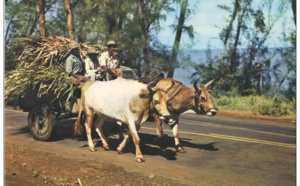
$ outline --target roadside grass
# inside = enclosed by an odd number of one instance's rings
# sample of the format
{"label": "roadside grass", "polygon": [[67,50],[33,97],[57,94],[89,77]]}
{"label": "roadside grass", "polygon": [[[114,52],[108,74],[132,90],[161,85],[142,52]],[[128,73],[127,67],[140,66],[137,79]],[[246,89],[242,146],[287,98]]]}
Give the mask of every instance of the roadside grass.
{"label": "roadside grass", "polygon": [[287,101],[279,99],[272,99],[265,96],[220,96],[216,98],[214,98],[214,100],[220,111],[246,113],[251,113],[255,115],[267,116],[278,117],[290,117],[295,118],[296,116],[296,102],[295,100],[291,101]]}

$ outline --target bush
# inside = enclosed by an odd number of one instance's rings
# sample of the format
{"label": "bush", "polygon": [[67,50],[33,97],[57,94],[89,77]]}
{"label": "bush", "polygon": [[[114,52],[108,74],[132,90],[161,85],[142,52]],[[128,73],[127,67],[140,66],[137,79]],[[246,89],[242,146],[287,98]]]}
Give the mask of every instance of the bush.
{"label": "bush", "polygon": [[257,94],[256,89],[252,88],[250,89],[246,89],[242,91],[242,95],[245,96],[256,95]]}
{"label": "bush", "polygon": [[276,100],[271,100],[270,103],[264,104],[259,105],[259,113],[263,115],[280,116],[284,116],[289,114],[290,113],[289,104],[281,100],[275,99]]}
{"label": "bush", "polygon": [[260,104],[258,107],[259,113],[262,115],[271,115],[272,111],[271,112],[272,108],[272,105],[270,104]]}
{"label": "bush", "polygon": [[220,98],[216,100],[217,105],[222,106],[230,105],[232,102],[230,98],[223,96],[220,97]]}
{"label": "bush", "polygon": [[288,101],[281,99],[274,99],[276,100],[263,96],[241,96],[233,97],[221,96],[218,98],[214,98],[215,103],[216,103],[220,110],[240,111],[244,111],[249,112],[258,113],[262,115],[276,116],[280,116],[291,115],[296,113],[296,101]]}

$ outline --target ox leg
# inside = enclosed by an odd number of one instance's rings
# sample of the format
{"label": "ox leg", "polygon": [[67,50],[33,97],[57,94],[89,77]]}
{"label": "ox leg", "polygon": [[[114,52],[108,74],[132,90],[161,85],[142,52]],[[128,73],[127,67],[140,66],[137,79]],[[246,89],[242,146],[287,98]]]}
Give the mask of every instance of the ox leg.
{"label": "ox leg", "polygon": [[175,147],[178,152],[182,153],[186,153],[186,152],[182,146],[181,145],[179,141],[178,134],[178,123],[174,123],[176,124],[171,125],[172,132],[174,137],[175,143]]}
{"label": "ox leg", "polygon": [[117,148],[117,152],[120,154],[124,153],[123,152],[123,148],[124,149],[128,141],[130,136],[130,132],[128,131],[123,133],[125,134],[123,135],[124,137],[123,141],[121,142]]}
{"label": "ox leg", "polygon": [[155,115],[154,120],[155,118],[156,130],[158,137],[157,141],[158,145],[162,151],[165,151],[167,147],[164,145],[163,144],[163,137],[165,136],[163,132],[162,122],[158,115]]}
{"label": "ox leg", "polygon": [[110,148],[107,142],[107,139],[104,134],[103,131],[102,127],[104,122],[103,118],[99,116],[97,119],[96,124],[95,122],[95,127],[96,131],[101,139],[103,146],[104,149],[106,150],[110,150]]}
{"label": "ox leg", "polygon": [[156,115],[154,116],[156,127],[156,131],[159,138],[162,138],[164,136],[163,131],[162,123],[161,120],[160,120],[158,115]]}
{"label": "ox leg", "polygon": [[85,125],[88,141],[88,143],[90,151],[96,151],[95,149],[95,145],[93,143],[91,133],[92,131],[91,130],[93,122],[94,115],[93,111],[89,109],[85,109],[86,120],[85,121]]}
{"label": "ox leg", "polygon": [[141,152],[140,147],[140,139],[137,132],[135,123],[132,119],[130,122],[129,120],[129,129],[133,139],[135,145],[136,151],[136,161],[139,162],[143,162],[145,161]]}

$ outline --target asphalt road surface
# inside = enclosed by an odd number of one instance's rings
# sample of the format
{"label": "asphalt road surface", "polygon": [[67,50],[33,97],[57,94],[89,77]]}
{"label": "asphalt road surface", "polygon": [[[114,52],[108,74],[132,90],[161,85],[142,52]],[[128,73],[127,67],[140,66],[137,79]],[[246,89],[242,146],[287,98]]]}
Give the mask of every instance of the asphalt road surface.
{"label": "asphalt road surface", "polygon": [[126,171],[142,173],[146,175],[154,174],[167,178],[171,178],[183,184],[196,185],[262,185],[283,186],[296,185],[296,129],[295,125],[258,120],[236,119],[218,116],[210,117],[201,115],[189,114],[181,115],[180,119],[179,134],[179,138],[187,153],[178,153],[175,151],[173,138],[169,126],[164,125],[164,132],[168,135],[163,142],[167,148],[164,152],[159,148],[155,140],[156,134],[154,122],[148,121],[144,123],[139,133],[142,143],[141,149],[146,161],[145,163],[135,163],[134,147],[132,141],[128,143],[127,147],[124,154],[120,155],[115,150],[119,141],[115,136],[110,137],[109,141],[112,150],[105,152],[101,146],[101,142],[97,143],[96,147],[98,151],[93,153],[88,151],[87,140],[79,141],[72,138],[72,126],[75,120],[73,119],[63,120],[58,122],[57,139],[51,142],[43,142],[34,140],[28,132],[27,128],[27,113],[9,108],[5,108],[5,141],[13,141],[20,146],[27,146],[33,148],[38,148],[42,151],[55,154],[67,158],[73,158],[87,160],[96,160],[100,162],[108,162],[124,168]]}

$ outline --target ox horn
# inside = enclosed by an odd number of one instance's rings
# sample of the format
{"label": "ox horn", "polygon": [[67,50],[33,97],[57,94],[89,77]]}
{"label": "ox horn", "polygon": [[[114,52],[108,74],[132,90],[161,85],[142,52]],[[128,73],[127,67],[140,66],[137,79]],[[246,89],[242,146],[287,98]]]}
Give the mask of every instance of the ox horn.
{"label": "ox horn", "polygon": [[197,85],[198,81],[199,81],[200,77],[198,78],[194,81],[193,86],[195,88],[196,92],[200,91]]}
{"label": "ox horn", "polygon": [[158,74],[154,77],[154,81],[153,79],[152,81],[148,83],[148,86],[153,87],[162,79],[164,78],[164,74],[162,73]]}
{"label": "ox horn", "polygon": [[157,92],[157,88],[155,87],[159,80],[153,80],[155,81],[150,81],[152,82],[148,83],[147,87],[149,87],[147,88],[155,92],[156,90]]}
{"label": "ox horn", "polygon": [[214,79],[210,81],[204,85],[206,88],[210,85],[216,80]]}

